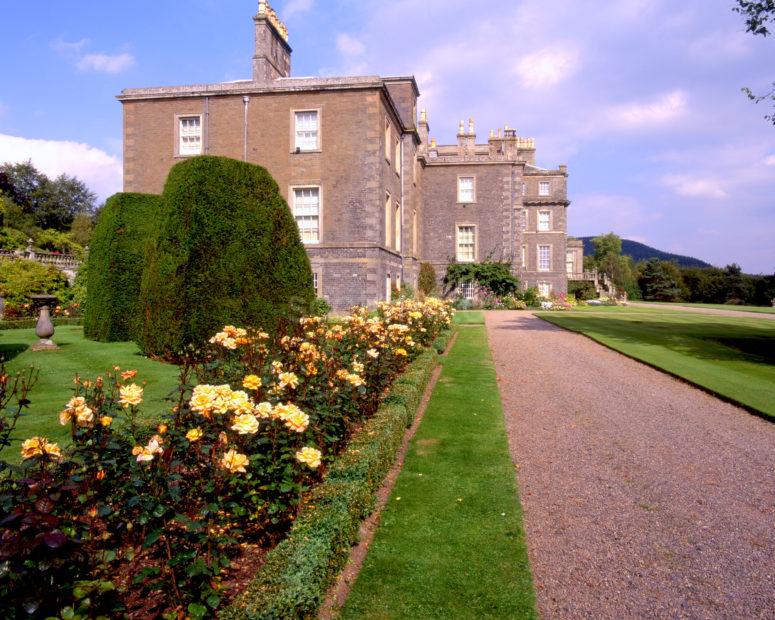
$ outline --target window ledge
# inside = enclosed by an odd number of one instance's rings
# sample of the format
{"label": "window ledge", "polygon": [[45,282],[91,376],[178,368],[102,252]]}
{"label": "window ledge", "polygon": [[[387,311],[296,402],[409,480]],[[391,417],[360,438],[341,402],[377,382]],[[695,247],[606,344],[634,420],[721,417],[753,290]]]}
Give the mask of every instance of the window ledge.
{"label": "window ledge", "polygon": [[322,153],[322,149],[311,149],[307,150],[301,149],[297,151],[295,149],[290,151],[290,154],[297,155],[307,154]]}

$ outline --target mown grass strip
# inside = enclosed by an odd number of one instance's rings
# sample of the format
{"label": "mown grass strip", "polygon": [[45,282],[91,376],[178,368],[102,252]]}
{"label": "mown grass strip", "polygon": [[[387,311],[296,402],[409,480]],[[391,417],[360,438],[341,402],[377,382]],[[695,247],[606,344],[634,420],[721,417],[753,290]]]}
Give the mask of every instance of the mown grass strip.
{"label": "mown grass strip", "polygon": [[694,308],[700,308],[724,310],[749,312],[754,313],[775,314],[775,307],[725,304],[711,304],[701,303],[679,302],[642,302],[640,301],[636,303],[657,307],[668,308],[672,306],[682,306]]}
{"label": "mown grass strip", "polygon": [[561,327],[581,333],[604,345],[690,382],[726,399],[771,418],[775,418],[775,321],[759,318],[743,318],[681,312],[673,310],[663,311],[659,308],[639,308],[635,312],[628,308],[619,311],[594,314],[590,312],[559,314],[542,313],[537,316]]}
{"label": "mown grass strip", "polygon": [[456,325],[484,325],[485,323],[484,314],[480,311],[457,311],[453,320]]}
{"label": "mown grass strip", "polygon": [[535,618],[534,596],[513,464],[510,459],[496,377],[486,339],[485,326],[460,330],[406,459],[357,582],[343,610],[341,618]]}

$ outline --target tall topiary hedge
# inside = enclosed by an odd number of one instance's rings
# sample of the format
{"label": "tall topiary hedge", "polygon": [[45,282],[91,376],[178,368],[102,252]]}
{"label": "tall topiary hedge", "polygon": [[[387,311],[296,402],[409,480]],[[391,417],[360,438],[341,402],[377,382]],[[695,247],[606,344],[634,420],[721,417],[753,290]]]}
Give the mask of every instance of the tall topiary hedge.
{"label": "tall topiary hedge", "polygon": [[142,282],[140,299],[142,326],[137,333],[137,341],[144,353],[172,358],[190,344],[198,346],[226,324],[261,327],[272,331],[284,317],[292,317],[306,311],[314,296],[310,265],[293,217],[273,178],[261,167],[222,157],[201,156],[179,163],[170,171],[163,195],[164,200],[155,238],[148,251]]}
{"label": "tall topiary hedge", "polygon": [[109,198],[100,214],[93,232],[87,266],[88,271],[84,331],[86,337],[98,341],[132,341],[138,318],[138,301],[147,245],[152,236],[161,208],[161,196],[132,193],[120,193]]}

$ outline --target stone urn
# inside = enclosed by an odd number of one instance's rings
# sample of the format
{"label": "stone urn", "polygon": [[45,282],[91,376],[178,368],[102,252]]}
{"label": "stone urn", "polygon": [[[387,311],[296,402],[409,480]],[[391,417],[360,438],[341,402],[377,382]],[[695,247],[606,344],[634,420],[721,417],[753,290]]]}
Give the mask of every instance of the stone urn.
{"label": "stone urn", "polygon": [[30,296],[35,306],[39,311],[39,317],[36,326],[35,332],[40,340],[32,346],[32,351],[47,350],[55,350],[59,348],[51,339],[55,331],[50,315],[50,307],[56,303],[57,299],[54,295],[43,294]]}

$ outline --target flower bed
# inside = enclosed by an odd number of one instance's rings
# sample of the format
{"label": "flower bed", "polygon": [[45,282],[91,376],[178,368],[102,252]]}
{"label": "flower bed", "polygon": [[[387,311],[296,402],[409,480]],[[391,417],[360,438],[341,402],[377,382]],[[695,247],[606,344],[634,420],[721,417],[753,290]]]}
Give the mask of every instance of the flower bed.
{"label": "flower bed", "polygon": [[[156,429],[148,429],[135,422],[143,391],[132,371],[115,370],[94,380],[76,379],[74,395],[59,417],[72,428],[73,447],[65,451],[41,438],[32,438],[22,446],[26,466],[21,474],[5,482],[0,499],[0,593],[7,606],[39,615],[155,614],[205,616],[220,608],[227,597],[231,562],[247,544],[268,548],[280,541],[295,520],[291,535],[271,553],[267,567],[285,559],[312,572],[308,594],[282,588],[282,609],[310,609],[339,565],[341,553],[325,554],[348,545],[358,520],[371,504],[371,495],[395,449],[390,450],[414,412],[434,354],[427,349],[450,321],[449,307],[440,301],[380,306],[377,318],[358,308],[340,325],[327,326],[318,318],[303,319],[294,331],[271,338],[263,332],[228,327],[185,364],[173,411]],[[415,365],[386,392],[390,385],[416,356]],[[337,460],[353,432],[361,430]],[[43,599],[38,583],[50,584]],[[326,483],[315,488],[327,470]]]}

